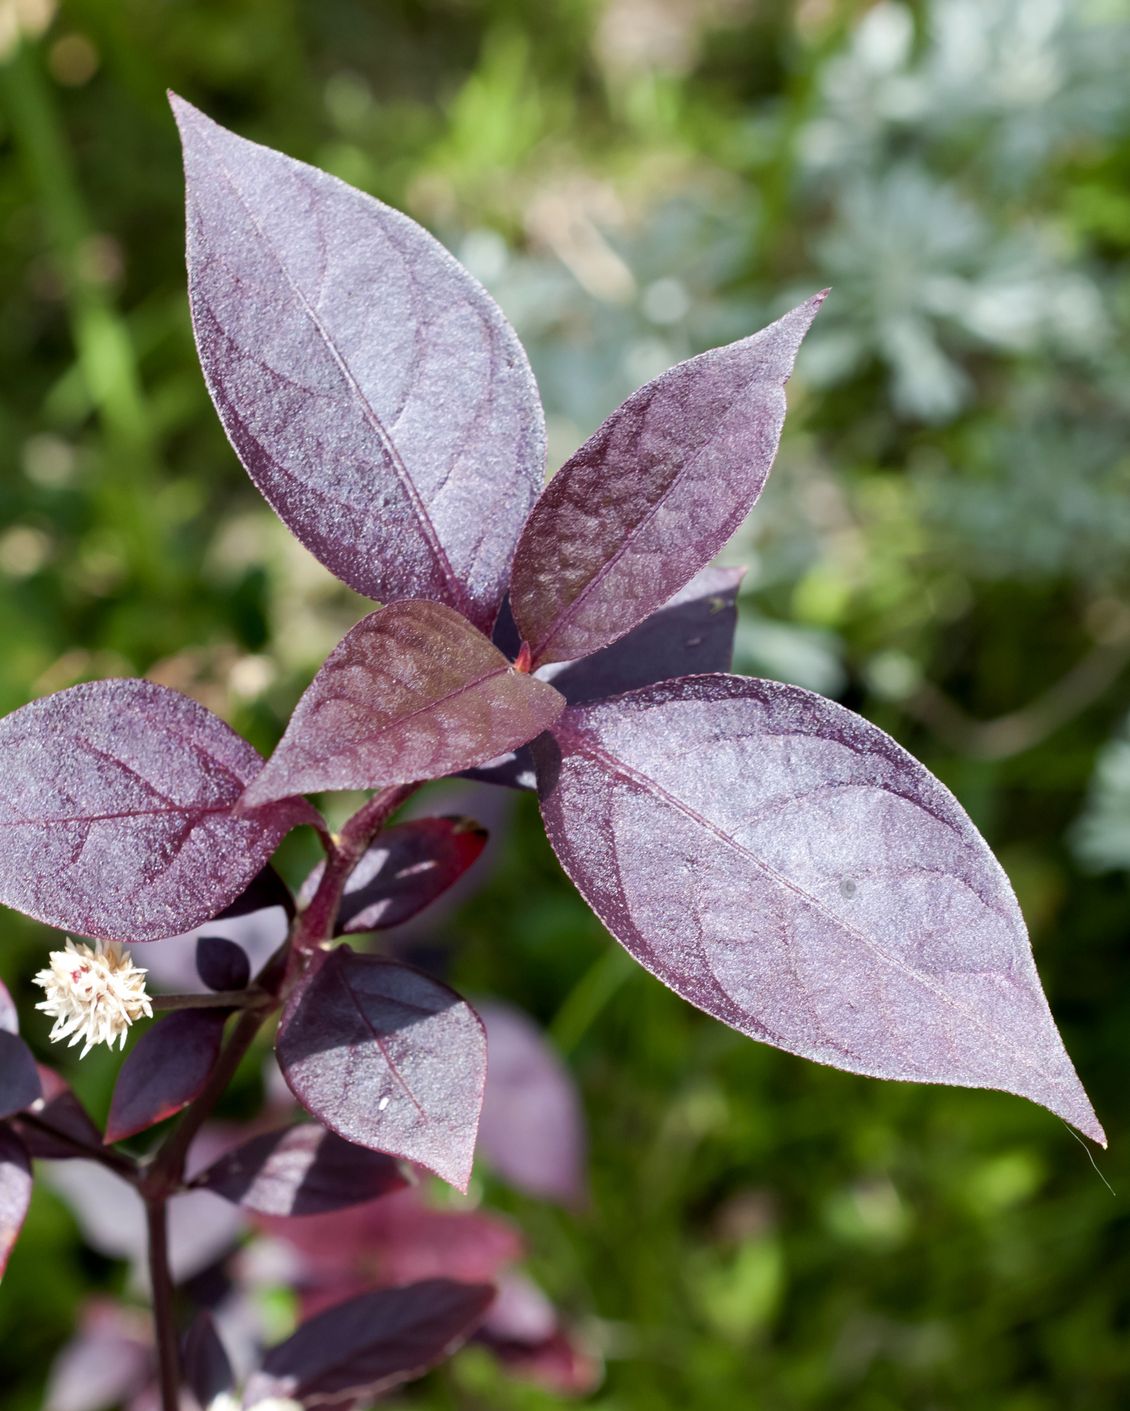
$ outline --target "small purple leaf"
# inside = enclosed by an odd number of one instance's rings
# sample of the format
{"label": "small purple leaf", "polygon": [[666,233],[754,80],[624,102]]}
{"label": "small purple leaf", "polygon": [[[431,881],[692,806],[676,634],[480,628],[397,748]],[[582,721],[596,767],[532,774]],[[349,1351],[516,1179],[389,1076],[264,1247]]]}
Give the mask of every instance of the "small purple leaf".
{"label": "small purple leaf", "polygon": [[333,951],[313,953],[307,975],[291,996],[279,1027],[276,1048],[283,1075],[300,1103],[314,1117],[349,1142],[419,1163],[463,1191],[468,1187],[485,1078],[486,1043],[481,1021],[469,1005],[445,985],[398,963],[356,953],[345,945]]}
{"label": "small purple leaf", "polygon": [[479,1132],[479,1147],[482,1155],[505,1181],[528,1194],[575,1205],[585,1193],[584,1161],[585,1143],[584,1123],[576,1090],[567,1069],[534,1022],[519,1010],[496,1002],[479,1006],[479,1014],[487,1028],[488,1072]]}
{"label": "small purple leaf", "polygon": [[466,1340],[488,1310],[495,1291],[490,1286],[461,1284],[439,1279],[367,1293],[339,1304],[308,1320],[286,1341],[267,1352],[260,1371],[252,1375],[245,1392],[244,1405],[250,1407],[270,1397],[290,1397],[311,1405],[341,1404],[351,1397],[374,1398],[395,1386],[419,1376],[452,1353]]}
{"label": "small purple leaf", "polygon": [[29,1126],[15,1121],[20,1136],[31,1155],[39,1159],[56,1160],[73,1159],[82,1155],[74,1144],[98,1149],[102,1143],[102,1135],[69,1086],[54,1070],[40,1064],[38,1071],[43,1096],[42,1105],[37,1107],[34,1115],[61,1135],[63,1139],[54,1137],[41,1126]]}
{"label": "small purple leaf", "polygon": [[218,1398],[233,1390],[235,1379],[231,1364],[211,1314],[206,1310],[201,1310],[193,1320],[185,1336],[181,1362],[184,1379],[201,1407],[206,1409],[214,1405]]}
{"label": "small purple leaf", "polygon": [[456,612],[438,603],[411,601],[392,604],[358,622],[333,651],[302,698],[273,757],[244,795],[242,807],[251,808],[296,794],[323,790],[378,788],[389,784],[436,778],[485,761],[533,738],[555,720],[565,702],[550,685],[515,670],[498,649]]}
{"label": "small purple leaf", "polygon": [[219,1054],[228,1011],[220,1009],[187,1009],[169,1014],[152,1025],[142,1036],[121,1067],[113,1093],[105,1136],[106,1144],[116,1143],[153,1126],[186,1107],[202,1091]]}
{"label": "small purple leaf", "polygon": [[315,1124],[305,1124],[253,1137],[217,1161],[192,1182],[246,1208],[268,1216],[308,1216],[360,1204],[405,1187],[408,1183],[401,1165],[391,1157],[353,1144]]}
{"label": "small purple leaf", "polygon": [[545,460],[544,422],[537,389],[520,342],[490,296],[430,235],[407,217],[320,171],[229,133],[183,100],[170,95],[184,147],[187,194],[189,292],[200,363],[224,428],[253,481],[294,534],[340,579],[378,601],[420,597],[445,602],[488,631],[501,600],[519,530],[541,486]]}
{"label": "small purple leaf", "polygon": [[10,993],[4,983],[0,979],[0,1030],[13,1034],[18,1033],[18,1014]]}
{"label": "small purple leaf", "polygon": [[35,1058],[25,1042],[15,1034],[0,1028],[0,1120],[28,1108],[43,1096]]}
{"label": "small purple leaf", "polygon": [[195,956],[196,969],[200,979],[212,991],[221,992],[245,989],[249,983],[251,975],[251,963],[247,952],[235,942],[220,936],[202,935],[197,938]]}
{"label": "small purple leaf", "polygon": [[785,413],[784,388],[802,340],[826,295],[823,291],[756,335],[681,363],[632,394],[555,475],[530,514],[516,552],[509,598],[515,621],[537,665],[587,656],[612,642],[649,616],[709,563],[729,539],[760,495],[775,457]]}
{"label": "small purple leaf", "polygon": [[258,812],[233,814],[233,805],[263,765],[256,751],[202,705],[165,687],[138,679],[87,683],[34,702],[0,720],[0,901],[49,924],[88,936],[151,941],[189,929],[212,917],[242,892],[290,828],[316,815],[303,801],[289,800]]}
{"label": "small purple leaf", "polygon": [[26,1216],[31,1197],[32,1179],[30,1160],[27,1150],[20,1138],[8,1127],[0,1125],[0,1276],[1,1278]]}
{"label": "small purple leaf", "polygon": [[1021,914],[1006,876],[956,800],[926,769],[869,722],[808,691],[775,683],[714,674],[670,682],[568,713],[535,747],[546,830],[565,869],[609,930],[645,967],[692,1003],[751,1037],[832,1066],[877,1077],[1003,1089],[1042,1103],[1098,1142],[1106,1141],[1056,1030],[1038,980]]}
{"label": "small purple leaf", "polygon": [[[384,829],[357,865],[347,881],[338,917],[338,934],[362,933],[397,926],[412,918],[450,888],[479,857],[487,840],[486,830],[469,818],[440,817],[412,820]],[[321,877],[325,864],[319,864],[302,888],[301,897],[309,902]]]}
{"label": "small purple leaf", "polygon": [[295,911],[294,899],[289,888],[275,869],[268,864],[252,880],[248,887],[214,919],[218,921],[234,920],[278,907],[282,909],[288,918],[293,918]]}

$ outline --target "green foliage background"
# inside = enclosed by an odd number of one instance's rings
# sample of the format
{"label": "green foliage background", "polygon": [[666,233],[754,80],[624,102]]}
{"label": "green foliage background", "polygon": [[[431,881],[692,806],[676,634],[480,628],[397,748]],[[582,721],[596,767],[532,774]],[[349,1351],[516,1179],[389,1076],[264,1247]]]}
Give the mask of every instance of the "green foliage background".
{"label": "green foliage background", "polygon": [[[499,297],[529,345],[549,411],[554,465],[635,385],[678,358],[754,329],[815,288],[834,286],[790,388],[791,419],[770,490],[728,557],[748,564],[737,667],[832,693],[889,730],[954,788],[1001,856],[1019,892],[1054,1011],[1112,1141],[1103,1184],[1070,1134],[1044,1111],[997,1094],[879,1084],[818,1068],[743,1040],[685,1006],[621,955],[557,873],[524,798],[479,894],[439,927],[456,983],[523,1004],[554,1034],[581,1085],[591,1129],[591,1208],[571,1216],[510,1195],[484,1175],[479,1191],[526,1226],[536,1275],[607,1358],[602,1411],[732,1407],[769,1411],[1112,1411],[1130,1399],[1127,1085],[1130,743],[1124,724],[1130,648],[1130,277],[1130,9],[1115,0],[879,0],[540,0],[6,0],[0,7],[0,645],[0,710],[92,676],[147,673],[198,696],[268,750],[304,682],[361,607],[278,527],[229,452],[195,366],[184,291],[179,151],[162,90],[171,86],[238,131],[320,165],[407,210],[443,237]],[[122,1288],[123,1270],[82,1248],[66,1208],[42,1191],[0,1294],[0,1375],[5,1411],[31,1411],[89,1287]],[[525,1411],[557,1404],[471,1353],[404,1399],[414,1405]],[[23,1001],[49,936],[6,912],[3,970]],[[91,1057],[76,1080],[94,1105],[105,1105],[114,1064]]]}

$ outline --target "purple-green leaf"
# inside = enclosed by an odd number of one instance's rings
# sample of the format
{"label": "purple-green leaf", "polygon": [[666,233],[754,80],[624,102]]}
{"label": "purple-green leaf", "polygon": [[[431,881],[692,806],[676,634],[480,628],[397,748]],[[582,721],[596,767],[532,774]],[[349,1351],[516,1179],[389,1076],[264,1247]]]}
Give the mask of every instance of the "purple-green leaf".
{"label": "purple-green leaf", "polygon": [[314,816],[308,804],[293,799],[253,812],[233,813],[233,805],[263,765],[259,754],[227,725],[196,702],[165,687],[138,679],[86,683],[34,702],[0,720],[0,901],[51,925],[84,935],[150,941],[185,931],[212,917],[242,892],[291,827]]}
{"label": "purple-green leaf", "polygon": [[313,953],[308,972],[287,1003],[279,1028],[276,1049],[283,1075],[299,1102],[311,1115],[349,1142],[416,1162],[464,1191],[469,1181],[486,1071],[486,1043],[482,1023],[469,1005],[447,986],[404,965],[353,952],[347,945],[330,952]]}
{"label": "purple-green leaf", "polygon": [[244,1406],[272,1397],[293,1398],[309,1405],[340,1405],[352,1398],[373,1398],[404,1382],[419,1376],[459,1348],[481,1320],[495,1295],[491,1286],[458,1283],[445,1279],[433,1279],[414,1284],[367,1293],[340,1303],[305,1322],[287,1341],[267,1351],[260,1370],[252,1375],[245,1390]]}
{"label": "purple-green leaf", "polygon": [[29,1107],[43,1096],[35,1058],[27,1044],[17,1035],[5,1029],[0,1029],[0,1119],[6,1118]]}
{"label": "purple-green leaf", "polygon": [[112,1099],[105,1134],[106,1143],[115,1143],[153,1126],[183,1109],[200,1093],[208,1079],[220,1051],[227,1010],[202,1008],[174,1012],[162,1017],[143,1034],[120,1068]]}
{"label": "purple-green leaf", "polygon": [[18,1136],[8,1127],[0,1125],[0,1276],[1,1278],[26,1216],[31,1197],[32,1179],[30,1159],[26,1148]]}
{"label": "purple-green leaf", "polygon": [[530,645],[534,665],[584,657],[615,641],[665,603],[720,551],[760,495],[775,457],[785,413],[784,388],[802,340],[825,296],[822,292],[755,335],[681,363],[638,390],[614,412],[552,479],[527,520],[515,556],[509,603],[520,634]]}
{"label": "purple-green leaf", "polygon": [[262,1215],[285,1217],[319,1214],[372,1200],[408,1185],[402,1165],[391,1157],[348,1142],[317,1124],[303,1124],[255,1136],[220,1158],[192,1183]]}
{"label": "purple-green leaf", "polygon": [[407,217],[321,171],[234,135],[172,95],[185,155],[189,292],[198,352],[210,393],[230,440],[253,481],[292,532],[340,579],[377,601],[422,597],[445,602],[488,631],[502,597],[517,536],[542,482],[545,459],[544,420],[533,375],[516,335],[490,296],[428,233]]}
{"label": "purple-green leaf", "polygon": [[363,789],[438,777],[478,764],[528,741],[550,725],[564,706],[564,699],[546,683],[517,670],[488,639],[451,608],[433,602],[411,601],[392,604],[364,618],[338,643],[302,697],[275,753],[244,796],[242,807],[253,808],[294,794],[335,789]]}
{"label": "purple-green leaf", "polygon": [[675,680],[569,713],[535,746],[543,815],[552,844],[567,872],[614,936],[649,970],[691,1002],[747,1035],[817,1061],[877,1077],[1003,1089],[1038,1101],[1105,1145],[1100,1126],[1060,1040],[1039,983],[1022,917],[1007,878],[958,802],[926,769],[877,728],[836,704],[799,688],[721,674]]}

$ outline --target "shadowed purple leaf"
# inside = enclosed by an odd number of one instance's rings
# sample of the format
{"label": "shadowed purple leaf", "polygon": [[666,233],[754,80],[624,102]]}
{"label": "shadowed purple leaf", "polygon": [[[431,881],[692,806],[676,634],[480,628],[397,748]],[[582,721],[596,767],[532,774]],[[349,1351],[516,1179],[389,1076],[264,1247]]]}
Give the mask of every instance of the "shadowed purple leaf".
{"label": "shadowed purple leaf", "polygon": [[39,1064],[37,1071],[42,1091],[42,1103],[35,1108],[34,1116],[61,1135],[57,1137],[39,1126],[16,1123],[21,1138],[32,1156],[40,1159],[57,1160],[73,1159],[82,1155],[74,1143],[98,1150],[102,1143],[102,1135],[67,1083],[52,1069]]}
{"label": "shadowed purple leaf", "polygon": [[1101,1143],[1105,1138],[1060,1040],[1041,990],[1019,908],[1003,871],[957,801],[926,769],[877,728],[839,706],[800,688],[716,674],[670,682],[568,713],[536,746],[543,815],[552,844],[569,875],[608,928],[645,967],[691,1002],[749,1036],[835,1067],[879,1077],[1004,1089],[1043,1104]]}
{"label": "shadowed purple leaf", "polygon": [[184,1380],[205,1411],[221,1396],[232,1391],[235,1379],[231,1364],[211,1314],[206,1310],[201,1310],[194,1319],[185,1336],[181,1362]]}
{"label": "shadowed purple leaf", "polygon": [[28,1210],[32,1186],[32,1175],[29,1155],[20,1138],[8,1127],[0,1125],[0,1278],[4,1272]]}
{"label": "shadowed purple leaf", "polygon": [[545,430],[538,393],[524,350],[492,298],[431,236],[409,218],[320,171],[229,133],[181,99],[171,96],[185,153],[190,301],[200,362],[222,423],[251,478],[294,534],[340,579],[377,601],[419,597],[445,602],[488,631],[503,594],[516,539],[545,474]]}
{"label": "shadowed purple leaf", "polygon": [[43,1096],[35,1059],[30,1049],[16,1034],[0,1028],[0,1119],[6,1118],[29,1107]]}
{"label": "shadowed purple leaf", "polygon": [[34,702],[0,720],[0,901],[49,924],[88,936],[149,941],[184,931],[210,918],[242,892],[290,828],[317,815],[303,801],[289,800],[259,811],[233,814],[232,806],[263,765],[256,751],[206,708],[166,687],[140,680],[111,680],[84,684]]}
{"label": "shadowed purple leaf", "polygon": [[337,789],[362,789],[439,777],[487,760],[531,739],[554,721],[565,702],[548,684],[515,670],[499,650],[457,613],[438,603],[411,601],[392,604],[366,617],[348,633],[330,655],[303,696],[273,757],[245,794],[242,806],[251,808],[298,793]]}
{"label": "shadowed purple leaf", "polygon": [[0,1031],[14,1034],[18,1032],[18,1014],[10,993],[4,983],[0,979]]}
{"label": "shadowed purple leaf", "polygon": [[278,1031],[276,1051],[286,1081],[306,1111],[347,1141],[421,1164],[463,1191],[469,1181],[485,1078],[486,1046],[482,1023],[468,1004],[446,986],[401,964],[355,953],[346,945],[332,951],[312,954],[309,971],[288,1002]]}
{"label": "shadowed purple leaf", "polygon": [[79,1331],[57,1356],[50,1369],[43,1411],[107,1411],[128,1402],[148,1384],[153,1374],[154,1355],[146,1316],[138,1310],[127,1310],[105,1299],[98,1299],[84,1309]]}
{"label": "shadowed purple leaf", "polygon": [[593,1391],[600,1381],[602,1369],[599,1360],[562,1327],[555,1309],[541,1289],[522,1273],[510,1272],[501,1279],[496,1298],[476,1335],[511,1374],[535,1382],[559,1396],[583,1396]]}
{"label": "shadowed purple leaf", "polygon": [[294,899],[289,888],[275,869],[268,864],[252,880],[246,889],[214,919],[221,922],[238,919],[277,907],[282,909],[288,918],[293,918],[295,911]]}
{"label": "shadowed purple leaf", "polygon": [[[412,820],[384,829],[354,869],[347,882],[338,917],[338,934],[360,933],[397,926],[409,920],[447,891],[480,856],[487,840],[486,830],[469,818],[441,817]],[[302,887],[301,896],[305,902],[312,897],[325,866],[320,863]]]}
{"label": "shadowed purple leaf", "polygon": [[308,1216],[363,1203],[404,1187],[409,1183],[399,1162],[386,1155],[358,1146],[315,1124],[303,1124],[252,1138],[224,1156],[193,1182],[197,1185],[260,1214],[285,1217]]}
{"label": "shadowed purple leaf", "polygon": [[187,1106],[202,1090],[219,1055],[227,1011],[220,1009],[188,1009],[168,1014],[153,1024],[141,1037],[121,1067],[113,1093],[105,1136],[106,1143],[118,1142],[159,1123]]}
{"label": "shadowed purple leaf", "polygon": [[567,1069],[532,1020],[513,1007],[491,1002],[478,1008],[487,1030],[488,1074],[479,1131],[479,1151],[506,1182],[531,1194],[573,1205],[584,1197],[584,1125],[576,1090]]}
{"label": "shadowed purple leaf", "polygon": [[249,984],[251,975],[251,963],[247,952],[235,942],[220,936],[202,935],[197,938],[195,954],[196,971],[203,982],[211,991],[220,992],[244,989]]}
{"label": "shadowed purple leaf", "polygon": [[509,597],[514,619],[537,664],[585,657],[619,638],[655,611],[709,563],[736,530],[760,494],[775,457],[785,413],[784,389],[800,344],[825,296],[820,293],[756,335],[679,364],[632,394],[554,476],[531,513],[516,551]]}
{"label": "shadowed purple leaf", "polygon": [[372,1398],[395,1386],[419,1376],[459,1348],[481,1320],[493,1299],[493,1288],[434,1279],[422,1283],[362,1294],[307,1320],[290,1339],[267,1352],[261,1370],[251,1375],[243,1402],[246,1407],[269,1397],[290,1397],[312,1404],[346,1401],[349,1396]]}

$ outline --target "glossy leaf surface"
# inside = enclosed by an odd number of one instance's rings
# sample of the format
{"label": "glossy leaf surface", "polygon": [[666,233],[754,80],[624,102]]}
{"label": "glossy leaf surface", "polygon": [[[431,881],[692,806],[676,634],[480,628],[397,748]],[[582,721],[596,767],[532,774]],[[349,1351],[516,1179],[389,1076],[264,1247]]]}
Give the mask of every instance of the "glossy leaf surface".
{"label": "glossy leaf surface", "polygon": [[362,789],[439,777],[482,762],[531,739],[552,723],[565,703],[550,685],[515,670],[501,652],[456,612],[439,604],[416,601],[391,604],[357,623],[333,651],[302,698],[273,757],[245,795],[244,806],[253,807],[294,794],[333,789]]}
{"label": "glossy leaf surface", "polygon": [[8,1127],[0,1125],[0,1276],[2,1276],[26,1216],[31,1197],[32,1177],[29,1155],[20,1138]]}
{"label": "glossy leaf surface", "polygon": [[256,1136],[222,1157],[193,1183],[257,1213],[282,1217],[315,1215],[368,1201],[405,1187],[408,1181],[400,1164],[389,1156],[360,1147],[315,1124],[305,1124]]}
{"label": "glossy leaf surface", "polygon": [[587,656],[614,641],[649,616],[716,556],[759,497],[775,457],[785,413],[784,389],[800,344],[825,296],[821,293],[753,336],[679,364],[632,394],[554,476],[528,518],[515,557],[509,600],[521,636],[530,644],[535,665]]}
{"label": "glossy leaf surface", "polygon": [[[362,933],[397,926],[412,918],[450,888],[481,854],[487,839],[486,830],[469,818],[441,817],[412,820],[384,829],[354,869],[347,881],[338,916],[338,934]],[[302,895],[307,901],[313,895],[323,870],[321,863],[303,885]]]}
{"label": "glossy leaf surface", "polygon": [[241,893],[293,825],[314,815],[307,805],[297,800],[234,816],[232,806],[263,765],[256,751],[206,708],[168,688],[142,680],[111,680],[80,685],[34,702],[0,720],[0,901],[45,922],[82,935],[145,941],[173,935],[209,919]]}
{"label": "glossy leaf surface", "polygon": [[149,1027],[129,1053],[118,1074],[107,1121],[106,1141],[111,1144],[143,1131],[183,1109],[201,1092],[219,1055],[227,1010],[202,1008],[177,1011],[160,1018]]}
{"label": "glossy leaf surface", "polygon": [[219,418],[251,478],[294,534],[340,579],[377,601],[422,597],[447,603],[489,631],[505,586],[514,545],[544,475],[545,430],[537,389],[519,341],[490,296],[431,236],[410,219],[323,172],[233,135],[178,98],[172,98],[185,153],[190,301],[199,357]]}
{"label": "glossy leaf surface", "polygon": [[464,1191],[469,1180],[485,1079],[486,1047],[483,1025],[469,1005],[446,986],[404,965],[354,953],[348,946],[312,955],[308,973],[287,1004],[275,1046],[286,1082],[307,1112],[349,1142],[417,1162]]}
{"label": "glossy leaf surface", "polygon": [[833,1066],[878,1077],[999,1088],[1041,1102],[1099,1142],[1104,1136],[1056,1031],[1039,983],[1019,908],[1003,871],[952,794],[889,737],[849,711],[800,688],[716,674],[667,683],[569,713],[536,748],[543,813],[549,836],[566,870],[608,928],[642,964],[688,1000],[749,1036]]}
{"label": "glossy leaf surface", "polygon": [[0,1119],[8,1117],[30,1106],[42,1096],[41,1085],[34,1056],[24,1041],[15,1034],[0,1028]]}
{"label": "glossy leaf surface", "polygon": [[481,1320],[494,1296],[492,1287],[434,1279],[416,1284],[362,1294],[307,1320],[290,1339],[267,1352],[260,1371],[252,1375],[245,1394],[245,1407],[268,1397],[290,1397],[312,1404],[344,1401],[349,1397],[372,1397],[420,1375],[458,1348]]}

